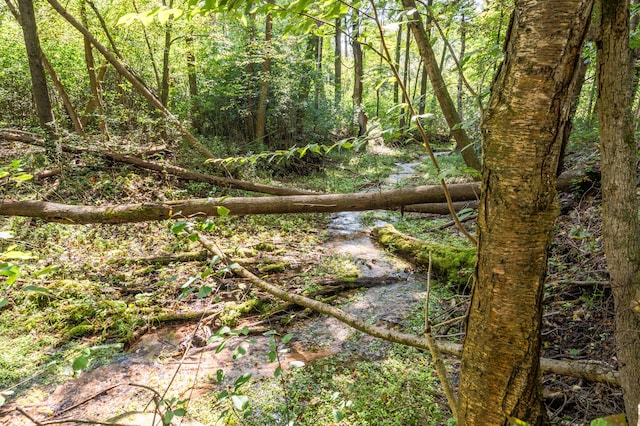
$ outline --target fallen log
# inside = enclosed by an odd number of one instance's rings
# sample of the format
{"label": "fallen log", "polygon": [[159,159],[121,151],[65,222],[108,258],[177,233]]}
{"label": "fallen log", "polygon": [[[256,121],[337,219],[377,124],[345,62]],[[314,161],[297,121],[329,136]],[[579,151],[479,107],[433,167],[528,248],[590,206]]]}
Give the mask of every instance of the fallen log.
{"label": "fallen log", "polygon": [[[74,154],[87,154],[104,158],[115,161],[133,165],[140,168],[171,174],[181,179],[203,182],[218,186],[234,188],[254,192],[275,195],[304,195],[317,194],[315,192],[255,183],[243,181],[238,179],[226,178],[188,170],[180,167],[148,161],[138,157],[131,155],[122,154],[104,150],[73,147],[66,144],[60,144],[62,151]],[[38,135],[19,130],[7,129],[2,129],[0,132],[0,140],[19,142],[39,146],[44,146],[44,140]]]}
{"label": "fallen log", "polygon": [[[42,201],[0,201],[0,215],[33,217],[40,218],[46,221],[73,224],[101,223],[115,224],[183,218],[227,215],[277,214],[298,213],[326,213],[346,211],[362,211],[382,209],[396,209],[412,204],[433,202],[444,203],[445,197],[442,187],[438,186],[425,186],[368,193],[303,195],[272,197],[238,197],[184,200],[156,203],[144,203],[98,206],[61,204]],[[453,201],[473,199],[477,190],[477,184],[455,184],[448,186]]]}

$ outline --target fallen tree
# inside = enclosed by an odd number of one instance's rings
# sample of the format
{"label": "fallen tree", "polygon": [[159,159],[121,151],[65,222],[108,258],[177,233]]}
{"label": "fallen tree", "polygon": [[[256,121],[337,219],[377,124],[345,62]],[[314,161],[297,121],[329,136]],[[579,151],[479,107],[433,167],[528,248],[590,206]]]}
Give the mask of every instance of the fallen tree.
{"label": "fallen tree", "polygon": [[[101,157],[109,160],[128,164],[145,169],[170,174],[182,179],[208,183],[214,185],[273,195],[296,195],[312,194],[316,192],[249,182],[237,179],[221,177],[203,173],[191,171],[180,167],[148,161],[132,155],[123,154],[105,150],[73,147],[62,143],[59,147],[65,152],[75,154],[88,154]],[[17,142],[44,147],[44,139],[38,135],[31,133],[13,129],[0,129],[0,140],[12,142]]]}
{"label": "fallen tree", "polygon": [[[204,199],[182,200],[158,203],[142,203],[115,205],[95,206],[62,204],[42,201],[16,201],[4,200],[0,202],[0,215],[34,217],[47,221],[71,224],[103,223],[112,224],[163,220],[168,219],[227,215],[277,214],[294,213],[326,213],[346,211],[362,211],[382,209],[399,209],[403,206],[421,203],[441,203],[445,201],[445,195],[441,186],[420,186],[412,188],[400,189],[368,193],[304,195],[273,197],[227,197]],[[474,199],[479,190],[477,183],[457,184],[448,186],[453,201]]]}

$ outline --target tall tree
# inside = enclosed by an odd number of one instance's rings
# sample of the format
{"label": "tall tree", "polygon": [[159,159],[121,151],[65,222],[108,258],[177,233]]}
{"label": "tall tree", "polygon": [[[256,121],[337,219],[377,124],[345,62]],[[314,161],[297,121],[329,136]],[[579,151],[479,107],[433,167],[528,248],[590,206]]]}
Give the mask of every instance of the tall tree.
{"label": "tall tree", "polygon": [[481,170],[481,164],[473,148],[473,143],[464,129],[460,126],[461,120],[449,93],[441,73],[441,68],[438,64],[426,32],[424,25],[418,12],[415,0],[402,0],[403,7],[407,12],[410,19],[409,24],[417,44],[435,94],[453,137],[455,138],[457,146],[466,164],[478,170]]}
{"label": "tall tree", "polygon": [[530,425],[548,424],[541,388],[540,358],[542,305],[548,252],[552,228],[559,211],[555,188],[557,167],[570,106],[570,96],[578,60],[594,0],[541,1],[537,0],[516,0],[507,37],[504,60],[495,79],[482,127],[484,160],[482,187],[478,218],[478,259],[463,351],[459,392],[458,425],[505,425],[518,418]]}
{"label": "tall tree", "polygon": [[364,76],[363,53],[361,44],[358,40],[360,33],[360,20],[358,11],[356,9],[353,14],[352,31],[352,48],[354,59],[354,84],[353,95],[354,117],[358,125],[358,136],[363,136],[366,132],[368,119],[363,107],[363,80]]}
{"label": "tall tree", "polygon": [[341,18],[336,18],[335,24],[336,30],[334,41],[335,46],[334,69],[335,80],[334,83],[334,106],[337,112],[342,100],[342,37]]}
{"label": "tall tree", "polygon": [[630,425],[637,425],[640,406],[640,230],[638,218],[638,202],[636,184],[637,158],[637,147],[634,136],[634,126],[631,118],[633,62],[629,45],[629,0],[599,0],[600,36],[597,43],[598,97],[598,117],[600,125],[600,142],[603,210],[602,214],[604,247],[615,306],[616,350],[628,421]]}
{"label": "tall tree", "polygon": [[[272,28],[272,17],[271,13],[267,13],[265,23],[265,43],[264,47],[265,51],[264,56],[262,70],[260,77],[260,89],[257,103],[256,122],[255,130],[256,140],[260,143],[264,143],[266,124],[266,117],[269,83],[269,75],[271,67],[271,50]],[[268,4],[273,4],[275,0],[267,0]]]}
{"label": "tall tree", "polygon": [[[40,125],[47,134],[47,138],[51,141],[57,139],[53,124],[54,118],[52,107],[49,95],[47,82],[42,60],[42,52],[39,39],[33,3],[33,0],[19,0],[18,3],[30,72],[32,85],[32,92]],[[48,151],[50,155],[56,154],[50,149]]]}

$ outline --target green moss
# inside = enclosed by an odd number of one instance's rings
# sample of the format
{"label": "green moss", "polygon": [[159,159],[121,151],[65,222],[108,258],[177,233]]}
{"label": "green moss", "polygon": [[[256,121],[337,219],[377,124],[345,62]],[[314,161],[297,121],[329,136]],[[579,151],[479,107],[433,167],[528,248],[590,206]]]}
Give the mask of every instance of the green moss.
{"label": "green moss", "polygon": [[95,330],[94,326],[90,324],[79,324],[79,325],[72,327],[68,329],[63,332],[63,336],[70,339],[88,336],[94,334]]}
{"label": "green moss", "polygon": [[289,264],[288,264],[284,262],[274,262],[276,263],[265,264],[260,266],[259,269],[262,272],[267,274],[276,273],[280,273],[284,272],[289,268]]}
{"label": "green moss", "polygon": [[231,302],[227,302],[224,304],[222,312],[220,316],[220,320],[222,324],[232,327],[237,325],[240,317],[244,314],[259,310],[262,305],[261,301],[257,299],[251,299],[241,303]]}
{"label": "green moss", "polygon": [[381,228],[376,228],[373,232],[374,238],[381,244],[391,251],[408,259],[421,267],[428,268],[429,264],[429,256],[431,256],[432,273],[436,277],[445,279],[450,284],[461,287],[467,284],[472,273],[476,260],[476,250],[472,247],[459,247],[415,239],[399,232],[391,224]]}

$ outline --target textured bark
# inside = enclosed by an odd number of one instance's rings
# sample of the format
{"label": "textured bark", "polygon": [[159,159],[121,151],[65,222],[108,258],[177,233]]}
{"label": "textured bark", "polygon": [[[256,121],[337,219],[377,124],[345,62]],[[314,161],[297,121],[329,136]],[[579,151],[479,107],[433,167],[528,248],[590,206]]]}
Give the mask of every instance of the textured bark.
{"label": "textured bark", "polygon": [[603,210],[602,214],[604,246],[615,305],[616,327],[616,349],[628,423],[634,425],[638,424],[640,397],[640,312],[634,312],[632,303],[640,297],[640,227],[638,221],[638,204],[636,182],[637,147],[634,138],[631,116],[632,88],[632,69],[631,52],[629,48],[629,0],[599,0],[601,34],[597,43],[598,97],[598,115],[600,126],[600,140]]}
{"label": "textured bark", "polygon": [[363,61],[363,54],[361,45],[358,40],[359,34],[359,16],[357,12],[354,12],[352,27],[353,28],[352,39],[352,47],[354,59],[354,85],[353,94],[354,118],[358,126],[358,136],[361,136],[365,134],[367,130],[367,123],[368,119],[362,103],[363,95],[363,80],[364,76]]}
{"label": "textured bark", "polygon": [[49,95],[46,77],[42,60],[43,55],[41,49],[38,34],[34,8],[32,0],[19,0],[18,3],[21,22],[30,71],[32,86],[32,92],[36,107],[37,114],[40,125],[45,131],[49,139],[54,140],[57,138],[53,129],[54,116]]}
{"label": "textured bark", "polygon": [[342,37],[341,18],[336,18],[335,22],[336,30],[334,41],[335,56],[334,59],[334,73],[335,77],[334,84],[334,108],[338,111],[342,98]]}
{"label": "textured bark", "polygon": [[[400,208],[405,205],[429,202],[443,202],[445,197],[441,186],[422,186],[414,188],[400,189],[370,193],[342,194],[303,195],[273,197],[228,197],[205,199],[182,200],[167,202],[96,206],[72,205],[34,201],[0,201],[0,215],[15,216],[37,217],[47,221],[72,224],[103,223],[115,224],[169,219],[176,218],[206,216],[219,216],[221,207],[227,208],[232,215],[303,213],[327,213],[345,211],[359,211]],[[449,191],[455,201],[458,197],[468,199],[477,189],[463,184],[450,186]]]}
{"label": "textured bark", "polygon": [[[89,86],[91,93],[91,99],[90,104],[94,106],[98,112],[98,120],[100,129],[103,135],[109,140],[109,133],[107,124],[104,115],[101,88],[101,79],[99,79],[96,70],[91,41],[87,37],[83,37],[84,52],[85,62],[89,79]],[[86,1],[82,0],[80,4],[81,21],[86,28],[88,28],[88,20],[86,12]],[[84,124],[88,123],[88,116],[87,119]]]}
{"label": "textured bark", "polygon": [[484,169],[478,220],[478,260],[463,352],[459,393],[459,425],[505,425],[516,418],[530,425],[548,424],[541,389],[540,352],[542,303],[547,256],[553,224],[559,212],[555,188],[557,166],[570,106],[570,89],[592,7],[592,0],[573,0],[548,2],[536,0],[517,0],[507,37],[505,57],[496,77],[483,124]]}
{"label": "textured bark", "polygon": [[[265,51],[261,74],[260,77],[260,89],[257,102],[256,123],[255,129],[256,139],[259,143],[264,143],[267,119],[266,116],[269,83],[269,75],[271,67],[271,54],[272,22],[272,16],[269,12],[266,16],[265,29]],[[273,0],[267,0],[268,3],[273,4]]]}
{"label": "textured bark", "polygon": [[418,12],[415,0],[401,0],[405,10],[409,11],[409,24],[417,44],[435,94],[448,125],[464,160],[467,165],[477,170],[481,170],[481,164],[473,149],[473,143],[464,129],[456,127],[462,122],[449,93],[441,73],[441,68],[438,64],[427,35],[424,25]]}

